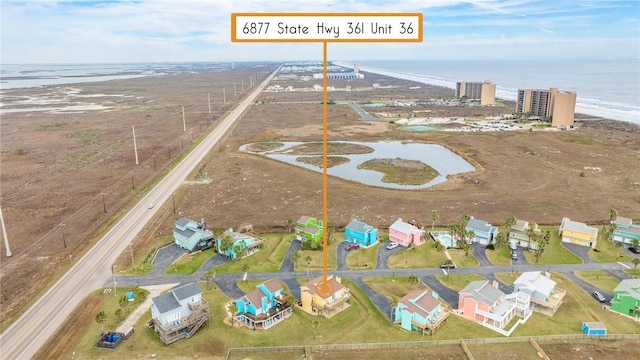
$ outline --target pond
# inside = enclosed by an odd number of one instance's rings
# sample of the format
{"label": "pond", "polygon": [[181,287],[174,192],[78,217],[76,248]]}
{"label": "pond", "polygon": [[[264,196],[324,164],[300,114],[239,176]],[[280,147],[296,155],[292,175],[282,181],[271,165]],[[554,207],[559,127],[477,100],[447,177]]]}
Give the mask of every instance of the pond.
{"label": "pond", "polygon": [[400,127],[400,129],[411,131],[417,131],[421,132],[432,131],[440,130],[438,128],[425,125],[408,125]]}
{"label": "pond", "polygon": [[[470,172],[476,169],[462,157],[442,146],[436,144],[410,143],[398,141],[380,142],[356,142],[342,141],[339,143],[355,144],[373,148],[373,152],[362,154],[340,154],[340,156],[348,158],[349,162],[331,167],[326,170],[329,175],[369,185],[387,188],[412,190],[427,188],[445,182],[448,175]],[[359,165],[369,160],[384,158],[397,158],[421,161],[436,170],[439,174],[429,182],[419,185],[405,185],[394,183],[387,183],[382,181],[384,174],[377,171],[362,169],[357,169]],[[297,161],[299,154],[290,154],[286,152],[292,152],[292,148],[305,143],[301,142],[279,142],[284,145],[274,150],[259,152],[246,151],[248,144],[240,146],[240,151],[262,155],[266,157],[322,173],[323,169],[319,167]]]}

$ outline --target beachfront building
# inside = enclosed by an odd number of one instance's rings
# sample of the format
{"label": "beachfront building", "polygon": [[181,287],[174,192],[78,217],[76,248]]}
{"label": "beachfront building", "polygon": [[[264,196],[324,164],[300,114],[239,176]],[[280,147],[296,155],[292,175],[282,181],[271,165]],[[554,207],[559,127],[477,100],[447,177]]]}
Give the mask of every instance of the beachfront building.
{"label": "beachfront building", "polygon": [[231,228],[230,228],[222,234],[222,237],[216,240],[217,248],[218,253],[222,254],[232,260],[235,260],[253,254],[263,247],[264,241],[248,233],[242,233],[236,232]]}
{"label": "beachfront building", "polygon": [[433,334],[449,315],[449,311],[443,307],[443,305],[439,298],[438,294],[434,292],[429,293],[429,290],[412,290],[407,295],[400,299],[393,311],[393,322],[402,328],[409,331],[420,331],[424,334],[426,332]]}
{"label": "beachfront building", "polygon": [[403,221],[399,217],[389,228],[389,241],[397,243],[405,247],[408,247],[412,245],[417,246],[423,244],[425,241],[425,230],[420,229],[413,225]]}
{"label": "beachfront building", "polygon": [[640,241],[640,225],[633,224],[632,219],[619,216],[611,222],[616,225],[610,235],[613,241],[618,241],[627,244],[632,245],[634,241]]}
{"label": "beachfront building", "polygon": [[198,222],[182,217],[176,221],[173,231],[174,241],[178,246],[190,252],[206,249],[213,246],[214,240],[213,233],[207,229],[204,220]]}
{"label": "beachfront building", "polygon": [[151,312],[152,319],[149,324],[159,335],[161,339],[165,344],[169,344],[181,339],[191,337],[204,323],[209,318],[208,303],[203,299],[201,290],[196,283],[190,283],[175,288],[165,294],[156,297],[152,299]]}
{"label": "beachfront building", "polygon": [[637,318],[640,317],[640,279],[623,279],[613,291],[613,297],[611,301],[611,310],[615,311],[619,313]]}
{"label": "beachfront building", "polygon": [[357,220],[356,218],[353,218],[345,228],[345,241],[352,243],[357,244],[363,247],[371,246],[376,244],[378,239],[378,234],[379,230],[372,226]]}
{"label": "beachfront building", "polygon": [[482,106],[492,105],[496,105],[495,95],[496,89],[496,85],[487,80],[483,82],[456,82],[455,98],[460,98],[465,97],[470,100],[479,100]]}
{"label": "beachfront building", "polygon": [[323,283],[323,276],[318,277],[300,286],[301,293],[300,304],[301,309],[312,315],[320,315],[329,318],[335,315],[345,309],[349,306],[350,292],[348,288],[341,284],[341,278],[333,275],[328,275],[326,287]]}
{"label": "beachfront building", "polygon": [[[507,236],[509,244],[512,248],[517,247],[522,247],[526,249],[533,250],[537,250],[537,243],[530,241],[530,236],[529,238],[528,232],[530,225],[528,221],[517,219],[514,225],[511,227]],[[534,230],[538,235],[542,235],[542,231],[539,229],[537,224],[533,224]]]}
{"label": "beachfront building", "polygon": [[562,303],[563,299],[566,294],[566,290],[562,289],[556,287],[556,282],[550,278],[550,274],[539,271],[523,272],[515,281],[513,293],[524,293],[530,296],[531,304],[534,310],[550,316],[553,315]]}
{"label": "beachfront building", "polygon": [[268,329],[292,315],[293,311],[283,287],[277,279],[271,279],[258,285],[256,289],[248,293],[235,301],[238,311],[234,316],[240,322],[253,329]]}
{"label": "beachfront building", "polygon": [[563,218],[559,229],[559,233],[562,237],[562,242],[595,248],[597,242],[598,230],[597,228],[587,226],[586,224],[579,222],[570,220],[569,218]]}
{"label": "beachfront building", "polygon": [[569,127],[573,125],[575,112],[576,98],[577,96],[575,92],[561,91],[556,88],[550,88],[549,90],[543,89],[519,89],[516,105],[516,112],[544,118],[551,119],[551,125],[554,127]]}
{"label": "beachfront building", "polygon": [[308,241],[314,243],[318,244],[321,242],[323,234],[323,222],[314,218],[306,216],[301,216],[298,220],[295,229],[295,233],[296,239],[304,243]]}
{"label": "beachfront building", "polygon": [[468,222],[465,228],[466,231],[473,231],[475,235],[474,238],[470,239],[473,243],[477,242],[483,245],[487,245],[493,243],[498,233],[498,228],[484,221],[476,219],[471,217]]}

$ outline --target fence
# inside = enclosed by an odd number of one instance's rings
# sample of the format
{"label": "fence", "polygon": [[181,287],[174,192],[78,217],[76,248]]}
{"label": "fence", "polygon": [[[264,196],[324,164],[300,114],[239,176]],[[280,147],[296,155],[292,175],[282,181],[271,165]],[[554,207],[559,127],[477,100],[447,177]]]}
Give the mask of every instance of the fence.
{"label": "fence", "polygon": [[640,340],[640,334],[619,334],[600,336],[592,336],[581,334],[570,334],[568,335],[556,335],[517,337],[484,338],[476,339],[461,339],[426,341],[406,342],[378,343],[344,344],[308,345],[254,347],[232,348],[228,349],[226,359],[228,360],[232,354],[260,353],[279,352],[305,352],[353,350],[376,350],[393,349],[414,348],[445,345],[461,345],[463,341],[467,345],[490,344],[531,342],[531,339],[540,343],[561,341],[568,340],[621,340],[625,339]]}

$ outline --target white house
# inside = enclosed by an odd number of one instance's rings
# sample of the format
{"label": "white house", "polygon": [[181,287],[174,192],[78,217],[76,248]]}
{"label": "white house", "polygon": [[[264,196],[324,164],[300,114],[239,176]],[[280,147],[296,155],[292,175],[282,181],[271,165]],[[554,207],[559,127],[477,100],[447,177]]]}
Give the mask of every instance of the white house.
{"label": "white house", "polygon": [[531,296],[531,303],[541,312],[553,314],[561,304],[564,296],[567,291],[556,287],[556,282],[550,278],[550,273],[541,274],[543,273],[540,271],[532,271],[530,272],[524,272],[519,278],[514,281],[514,288],[513,293],[524,293]]}
{"label": "white house", "polygon": [[175,288],[165,294],[153,298],[151,307],[152,321],[155,331],[159,333],[162,340],[167,344],[171,343],[182,338],[189,337],[208,319],[208,304],[202,297],[202,291],[196,283],[190,283]]}

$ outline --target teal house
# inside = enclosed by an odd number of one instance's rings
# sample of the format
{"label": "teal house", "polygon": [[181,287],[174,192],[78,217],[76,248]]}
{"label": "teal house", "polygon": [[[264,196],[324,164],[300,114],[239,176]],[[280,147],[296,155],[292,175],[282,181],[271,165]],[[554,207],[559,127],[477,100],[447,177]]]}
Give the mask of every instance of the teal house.
{"label": "teal house", "polygon": [[359,221],[354,217],[345,228],[345,241],[352,243],[357,244],[364,247],[375,245],[377,243],[379,230],[372,226],[365,223]]}
{"label": "teal house", "polygon": [[322,239],[323,235],[323,222],[314,218],[306,216],[303,216],[298,219],[295,230],[296,239],[302,242],[310,241],[316,243],[320,243]]}
{"label": "teal house", "polygon": [[640,225],[634,225],[632,219],[619,216],[618,215],[613,222],[616,226],[611,235],[611,240],[622,242],[629,245],[633,244],[634,240],[640,241]]}
{"label": "teal house", "polygon": [[441,325],[448,316],[449,312],[443,308],[437,293],[433,292],[429,293],[429,290],[413,290],[399,300],[393,312],[393,322],[408,331],[418,331],[431,334]]}
{"label": "teal house", "polygon": [[184,217],[177,220],[173,229],[174,241],[178,246],[190,252],[206,249],[213,246],[213,235],[211,231],[207,230],[204,220],[197,222]]}
{"label": "teal house", "polygon": [[224,255],[230,259],[235,260],[252,254],[258,251],[264,243],[264,241],[247,233],[234,232],[232,227],[223,233],[222,237],[216,240],[217,252]]}
{"label": "teal house", "polygon": [[238,311],[234,316],[248,327],[255,329],[267,329],[292,315],[292,308],[288,301],[288,295],[285,294],[283,287],[277,279],[271,279],[258,285],[256,289],[248,293],[235,301]]}
{"label": "teal house", "polygon": [[640,317],[640,279],[626,279],[621,281],[619,285],[613,290],[613,297],[611,301],[611,310],[618,312],[624,315],[635,317]]}

